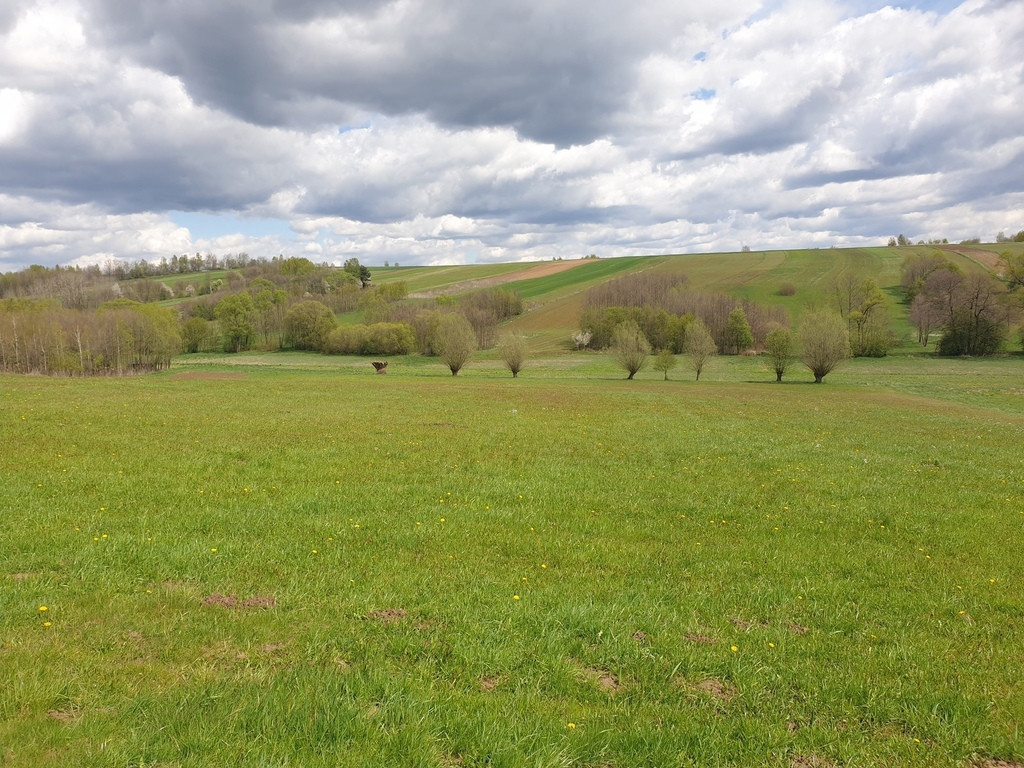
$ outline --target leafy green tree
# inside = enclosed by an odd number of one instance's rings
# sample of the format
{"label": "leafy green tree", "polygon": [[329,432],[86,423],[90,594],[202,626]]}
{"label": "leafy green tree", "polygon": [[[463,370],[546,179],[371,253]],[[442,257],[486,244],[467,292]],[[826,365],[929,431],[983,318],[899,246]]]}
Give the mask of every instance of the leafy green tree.
{"label": "leafy green tree", "polygon": [[197,316],[192,316],[183,324],[181,333],[183,350],[187,353],[196,353],[203,349],[207,343],[210,336],[210,323],[201,317]]}
{"label": "leafy green tree", "polygon": [[519,334],[506,334],[498,343],[498,353],[503,362],[512,374],[513,378],[517,377],[523,366],[526,358],[527,350],[526,338]]}
{"label": "leafy green tree", "polygon": [[256,317],[255,305],[251,296],[246,292],[225,297],[215,306],[214,315],[219,323],[224,340],[225,351],[236,353],[250,348],[254,332],[254,324]]}
{"label": "leafy green tree", "polygon": [[461,313],[451,312],[442,315],[439,320],[432,345],[455,377],[470,359],[477,348],[477,336],[471,324]]}
{"label": "leafy green tree", "polygon": [[299,350],[322,350],[327,337],[337,325],[337,320],[331,309],[321,302],[314,300],[306,300],[295,304],[289,308],[285,316],[284,327],[286,345]]}
{"label": "leafy green tree", "polygon": [[615,327],[612,338],[612,344],[617,364],[628,373],[627,378],[631,380],[645,365],[651,350],[650,344],[642,331],[635,321],[629,319]]}
{"label": "leafy green tree", "polygon": [[726,349],[732,354],[739,354],[753,346],[754,340],[748,320],[742,307],[736,307],[729,315],[725,331]]}
{"label": "leafy green tree", "polygon": [[765,350],[777,378],[777,382],[781,382],[784,374],[790,366],[793,360],[793,339],[788,329],[781,327],[775,327],[766,335]]}
{"label": "leafy green tree", "polygon": [[368,287],[371,281],[371,273],[368,267],[361,265],[358,259],[353,257],[345,261],[343,270],[357,280],[360,284],[362,288]]}
{"label": "leafy green tree", "polygon": [[697,319],[688,325],[684,343],[684,353],[688,358],[698,380],[708,360],[717,353],[717,346],[710,331],[703,321]]}
{"label": "leafy green tree", "polygon": [[293,277],[301,277],[310,275],[317,271],[317,266],[311,261],[304,257],[290,257],[279,261],[279,269],[282,275]]}
{"label": "leafy green tree", "polygon": [[813,374],[815,383],[821,383],[826,375],[832,371],[840,362],[850,356],[849,332],[846,323],[841,316],[826,310],[811,310],[802,316],[798,335],[801,351],[801,360]]}
{"label": "leafy green tree", "polygon": [[666,348],[661,350],[654,359],[653,368],[658,371],[664,373],[664,380],[668,381],[668,373],[677,365],[677,360],[671,349]]}
{"label": "leafy green tree", "polygon": [[[999,254],[999,262],[1001,266],[1003,274],[1003,278],[1006,282],[1008,288],[1012,291],[1024,286],[1024,252],[1018,253],[1014,253],[1010,251],[1005,251]],[[1024,234],[1023,230],[1019,235]]]}

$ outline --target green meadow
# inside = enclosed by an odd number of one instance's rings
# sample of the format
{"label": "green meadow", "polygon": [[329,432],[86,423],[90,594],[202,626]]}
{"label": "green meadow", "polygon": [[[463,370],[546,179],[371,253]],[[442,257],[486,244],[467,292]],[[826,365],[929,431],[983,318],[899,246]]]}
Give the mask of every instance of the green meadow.
{"label": "green meadow", "polygon": [[682,359],[667,381],[649,369],[628,382],[606,354],[576,353],[534,358],[514,381],[493,357],[482,353],[456,378],[432,358],[394,359],[387,376],[375,375],[367,359],[282,354],[183,356],[165,373],[130,378],[78,379],[0,376],[0,766],[205,766],[981,766],[1024,761],[1024,571],[1024,379],[1019,355],[984,361],[905,356],[846,362],[818,386],[796,369],[779,385],[757,357],[715,359],[696,384]]}

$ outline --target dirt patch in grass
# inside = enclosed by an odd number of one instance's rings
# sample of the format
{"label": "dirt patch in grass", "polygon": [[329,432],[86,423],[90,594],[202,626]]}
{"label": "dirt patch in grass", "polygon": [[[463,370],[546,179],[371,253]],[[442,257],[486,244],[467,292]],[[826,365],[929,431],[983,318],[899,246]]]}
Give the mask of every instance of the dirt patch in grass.
{"label": "dirt patch in grass", "polygon": [[79,715],[76,710],[60,710],[54,709],[47,712],[48,717],[63,723],[69,723],[78,719]]}
{"label": "dirt patch in grass", "polygon": [[1017,762],[1006,761],[998,759],[989,758],[981,762],[974,763],[973,768],[1024,768],[1024,764]]}
{"label": "dirt patch in grass", "polygon": [[37,574],[32,573],[28,572],[20,572],[16,573],[10,574],[10,578],[17,582],[21,582],[35,577]]}
{"label": "dirt patch in grass", "polygon": [[743,619],[737,616],[734,616],[729,619],[732,624],[738,629],[745,631],[753,627],[758,627],[765,628],[769,627],[769,623],[767,621],[753,622]]}
{"label": "dirt patch in grass", "polygon": [[717,640],[707,635],[696,633],[686,633],[685,638],[689,641],[701,645],[713,645],[717,644]]}
{"label": "dirt patch in grass", "polygon": [[499,678],[496,676],[485,676],[480,678],[479,683],[480,689],[485,692],[491,692],[496,688],[499,682]]}
{"label": "dirt patch in grass", "polygon": [[646,633],[640,630],[638,630],[631,635],[632,639],[638,643],[642,644],[646,642]]}
{"label": "dirt patch in grass", "polygon": [[737,692],[735,687],[730,683],[721,680],[717,678],[708,678],[693,685],[693,688],[699,692],[711,694],[716,699],[724,703],[732,700],[735,696]]}
{"label": "dirt patch in grass", "polygon": [[215,593],[203,599],[202,604],[226,609],[247,608],[270,609],[276,605],[276,599],[272,596],[263,596],[259,595],[253,596],[244,600],[240,600],[236,595],[226,595]]}
{"label": "dirt patch in grass", "polygon": [[226,595],[215,593],[203,598],[202,605],[231,609],[238,607],[238,598],[234,595]]}
{"label": "dirt patch in grass", "polygon": [[396,623],[407,617],[408,613],[405,609],[383,609],[370,612],[367,617],[385,624]]}
{"label": "dirt patch in grass", "polygon": [[622,690],[624,686],[617,675],[607,670],[596,668],[587,669],[588,676],[595,682],[599,689],[606,693],[613,694],[617,693]]}
{"label": "dirt patch in grass", "polygon": [[270,609],[276,606],[276,598],[269,595],[255,595],[245,600],[242,604],[243,607],[248,608]]}
{"label": "dirt patch in grass", "polygon": [[796,634],[801,635],[805,634],[810,631],[809,627],[800,625],[793,622],[788,622],[787,626],[789,630]]}
{"label": "dirt patch in grass", "polygon": [[170,378],[176,380],[235,380],[244,378],[248,375],[243,373],[223,372],[205,372],[194,371],[190,372],[185,372],[177,374],[173,374]]}

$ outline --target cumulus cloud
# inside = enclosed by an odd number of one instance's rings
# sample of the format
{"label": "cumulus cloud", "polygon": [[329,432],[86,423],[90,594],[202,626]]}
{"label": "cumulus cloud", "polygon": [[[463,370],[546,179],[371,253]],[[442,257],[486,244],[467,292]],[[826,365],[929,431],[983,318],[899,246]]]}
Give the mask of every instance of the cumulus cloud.
{"label": "cumulus cloud", "polygon": [[[299,254],[332,262],[354,255],[369,262],[442,263],[759,247],[875,243],[894,233],[952,239],[1024,227],[1024,182],[1017,171],[1024,158],[1024,67],[1017,53],[1024,38],[1024,13],[1004,0],[922,0],[914,7],[892,7],[873,0],[743,0],[739,2],[648,0],[627,8],[614,0],[531,0],[508,7],[468,0],[253,0],[149,2],[130,0],[10,0],[0,12],[0,267],[169,256],[177,252],[244,250],[253,255]],[[224,232],[200,236],[179,223],[174,212],[226,214]],[[244,225],[251,218],[286,221],[284,234],[255,234]]]}

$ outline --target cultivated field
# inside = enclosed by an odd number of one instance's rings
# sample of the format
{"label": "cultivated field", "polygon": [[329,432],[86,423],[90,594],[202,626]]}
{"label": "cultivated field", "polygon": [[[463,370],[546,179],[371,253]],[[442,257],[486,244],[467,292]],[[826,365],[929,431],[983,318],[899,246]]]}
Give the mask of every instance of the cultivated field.
{"label": "cultivated field", "polygon": [[[650,370],[627,382],[605,354],[584,353],[533,359],[515,382],[486,354],[453,379],[436,359],[395,359],[387,376],[376,376],[366,359],[287,354],[179,357],[169,372],[121,380],[0,376],[0,762],[12,766],[781,766],[982,766],[1024,761],[1024,580],[1019,553],[1024,527],[1024,375],[1020,357],[978,361],[907,357],[849,361],[818,387],[797,370],[778,386],[758,358],[718,358],[695,384],[681,362],[667,382]],[[541,280],[583,279],[588,264]]]}

